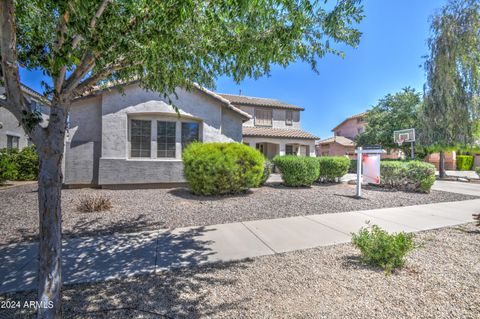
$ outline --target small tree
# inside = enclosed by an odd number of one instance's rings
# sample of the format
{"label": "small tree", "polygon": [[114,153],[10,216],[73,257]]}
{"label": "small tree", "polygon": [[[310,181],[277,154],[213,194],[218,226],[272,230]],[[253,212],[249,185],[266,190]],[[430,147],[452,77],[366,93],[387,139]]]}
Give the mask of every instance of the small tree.
{"label": "small tree", "polygon": [[[378,144],[387,149],[397,149],[398,145],[394,143],[393,135],[395,130],[410,128],[416,128],[418,123],[418,112],[422,103],[420,93],[409,87],[408,87],[394,94],[388,94],[378,102],[378,104],[368,111],[365,119],[368,124],[365,131],[357,136],[356,141],[358,145],[373,145]],[[410,145],[403,145],[404,152],[408,154]]]}
{"label": "small tree", "polygon": [[432,35],[428,41],[430,52],[425,63],[425,69],[427,73],[427,82],[425,86],[425,104],[421,112],[423,131],[421,137],[423,145],[429,145],[431,149],[440,151],[440,158],[439,169],[441,178],[445,176],[445,159],[444,150],[473,144],[477,128],[480,98],[480,3],[476,0],[450,0],[448,4],[437,14],[433,18],[431,26]]}
{"label": "small tree", "polygon": [[[0,0],[0,47],[5,95],[0,101],[0,105],[13,113],[26,130],[36,146],[40,162],[38,199],[40,221],[38,298],[45,304],[53,303],[53,308],[39,308],[38,318],[61,317],[61,191],[62,177],[61,166],[68,111],[73,99],[82,95],[94,86],[113,81],[125,82],[136,78],[144,88],[166,94],[173,93],[177,87],[191,88],[194,82],[212,88],[216,76],[227,75],[238,81],[248,76],[256,78],[269,73],[272,64],[285,66],[297,60],[307,61],[315,71],[317,59],[328,53],[343,54],[329,45],[330,41],[355,46],[359,43],[360,33],[354,26],[363,18],[360,0],[340,0],[328,11],[315,1],[298,0],[252,1],[221,0],[215,1],[142,0]],[[39,114],[32,111],[21,90],[18,65],[31,69],[40,69],[51,78],[52,86],[45,85],[45,92],[51,100],[49,121],[42,124]]]}

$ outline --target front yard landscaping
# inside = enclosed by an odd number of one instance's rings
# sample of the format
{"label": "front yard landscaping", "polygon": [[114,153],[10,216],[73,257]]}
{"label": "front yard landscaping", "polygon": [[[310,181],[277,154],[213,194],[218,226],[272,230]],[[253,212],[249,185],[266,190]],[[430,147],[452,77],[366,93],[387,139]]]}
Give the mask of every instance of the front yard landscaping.
{"label": "front yard landscaping", "polygon": [[[314,184],[311,188],[291,188],[276,184],[253,189],[244,194],[225,196],[195,196],[187,188],[162,189],[111,190],[97,189],[66,189],[62,191],[63,229],[64,238],[105,234],[117,232],[132,232],[164,228],[173,228],[185,226],[199,226],[253,220],[371,209],[473,199],[478,197],[431,190],[429,194],[394,191],[371,187],[364,187],[364,199],[354,199],[355,187],[347,184],[323,185]],[[37,240],[38,226],[37,197],[37,185],[26,185],[0,190],[0,213],[6,222],[0,223],[0,244]],[[77,207],[83,195],[103,195],[109,198],[113,206],[110,210],[101,212],[78,212]]]}
{"label": "front yard landscaping", "polygon": [[[415,241],[420,247],[407,256],[406,268],[386,276],[382,270],[364,265],[359,262],[359,252],[350,244],[323,247],[257,258],[245,261],[211,265],[203,267],[179,269],[175,271],[100,283],[67,286],[63,287],[64,315],[69,318],[197,318],[201,317],[216,318],[423,318],[477,318],[480,311],[479,299],[480,295],[478,257],[480,253],[480,231],[471,223],[466,225],[417,233]],[[0,300],[35,300],[36,292],[1,295]],[[33,315],[33,310],[15,309],[2,312],[7,318],[25,318]]]}

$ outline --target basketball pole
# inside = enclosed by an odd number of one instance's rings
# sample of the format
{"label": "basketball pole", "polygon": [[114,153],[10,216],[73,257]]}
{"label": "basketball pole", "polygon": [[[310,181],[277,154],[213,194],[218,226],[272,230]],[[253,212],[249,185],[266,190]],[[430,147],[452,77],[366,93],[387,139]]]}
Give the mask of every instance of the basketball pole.
{"label": "basketball pole", "polygon": [[413,141],[409,143],[411,143],[411,159],[414,160],[414,142]]}

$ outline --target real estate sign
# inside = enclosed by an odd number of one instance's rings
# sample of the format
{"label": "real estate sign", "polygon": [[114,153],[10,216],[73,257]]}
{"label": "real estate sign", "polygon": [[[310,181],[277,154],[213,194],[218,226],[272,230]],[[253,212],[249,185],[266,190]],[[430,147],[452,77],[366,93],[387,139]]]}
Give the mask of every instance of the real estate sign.
{"label": "real estate sign", "polygon": [[362,154],[362,161],[363,181],[367,183],[374,184],[380,184],[380,158],[381,158],[380,154]]}

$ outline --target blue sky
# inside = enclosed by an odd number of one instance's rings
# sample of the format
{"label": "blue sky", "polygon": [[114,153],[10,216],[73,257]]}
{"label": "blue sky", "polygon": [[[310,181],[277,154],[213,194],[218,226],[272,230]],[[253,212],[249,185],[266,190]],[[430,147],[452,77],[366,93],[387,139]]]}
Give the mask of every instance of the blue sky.
{"label": "blue sky", "polygon": [[[301,117],[302,128],[323,138],[331,136],[331,129],[346,117],[363,111],[375,104],[379,99],[389,93],[397,92],[407,85],[421,91],[425,80],[422,57],[428,53],[426,42],[429,34],[429,19],[434,12],[446,3],[446,0],[364,0],[364,7],[366,16],[359,27],[363,34],[359,48],[353,49],[348,47],[343,48],[346,54],[344,59],[336,56],[327,56],[319,62],[320,75],[315,74],[306,63],[295,63],[284,69],[275,66],[269,77],[264,77],[257,80],[248,79],[237,85],[229,78],[218,78],[216,91],[223,93],[238,94],[240,89],[243,95],[247,95],[279,99],[306,108]],[[22,82],[41,92],[40,82],[43,78],[41,72],[28,72],[22,69],[21,76]]]}

